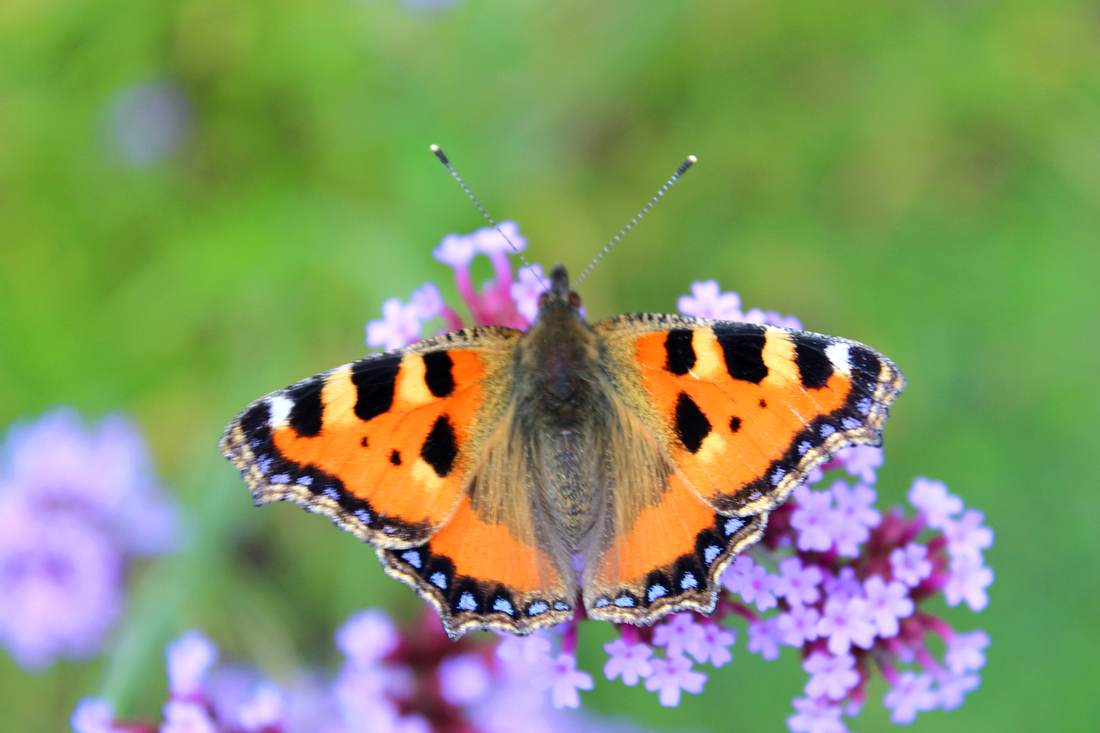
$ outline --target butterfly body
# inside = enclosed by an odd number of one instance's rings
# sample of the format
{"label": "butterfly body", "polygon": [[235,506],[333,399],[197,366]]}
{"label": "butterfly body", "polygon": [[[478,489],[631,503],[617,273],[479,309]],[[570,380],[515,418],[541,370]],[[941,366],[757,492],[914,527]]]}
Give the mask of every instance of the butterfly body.
{"label": "butterfly body", "polygon": [[222,451],[240,468],[258,503],[287,499],[324,515],[375,546],[387,572],[409,584],[437,609],[452,636],[480,627],[522,633],[567,620],[581,603],[591,618],[646,624],[680,608],[709,612],[715,605],[720,574],[734,555],[760,538],[770,512],[815,467],[846,445],[879,443],[888,408],[904,385],[900,373],[886,358],[855,342],[768,326],[648,314],[620,316],[591,326],[585,321],[564,269],[557,268],[541,301],[538,318],[526,332],[497,328],[453,332],[323,373],[255,401],[230,425],[223,438]]}

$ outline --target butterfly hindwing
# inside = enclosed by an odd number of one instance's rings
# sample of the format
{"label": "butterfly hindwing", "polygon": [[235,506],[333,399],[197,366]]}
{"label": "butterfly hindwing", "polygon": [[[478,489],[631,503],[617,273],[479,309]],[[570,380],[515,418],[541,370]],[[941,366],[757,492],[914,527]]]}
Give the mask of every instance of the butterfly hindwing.
{"label": "butterfly hindwing", "polygon": [[861,444],[879,445],[889,407],[904,386],[904,378],[889,359],[857,342],[812,333],[756,324],[716,321],[648,314],[618,317],[597,326],[606,339],[616,369],[628,374],[626,390],[639,409],[649,414],[654,428],[663,437],[669,457],[686,482],[720,513],[746,516],[773,509],[816,467],[845,446]]}
{"label": "butterfly hindwing", "polygon": [[649,623],[671,612],[687,609],[709,614],[715,607],[721,573],[736,554],[759,539],[766,525],[767,514],[743,518],[719,514],[691,489],[676,472],[670,474],[657,502],[644,508],[625,526],[613,527],[602,549],[587,568],[584,587],[584,600],[590,617],[617,622]]}
{"label": "butterfly hindwing", "polygon": [[519,333],[508,329],[472,329],[421,342],[403,350],[369,357],[302,381],[257,400],[230,424],[221,440],[222,451],[242,473],[258,504],[285,499],[332,518],[339,526],[380,547],[407,548],[423,543],[454,514],[483,438],[477,426],[489,424],[504,407],[487,397],[510,378],[507,355]]}

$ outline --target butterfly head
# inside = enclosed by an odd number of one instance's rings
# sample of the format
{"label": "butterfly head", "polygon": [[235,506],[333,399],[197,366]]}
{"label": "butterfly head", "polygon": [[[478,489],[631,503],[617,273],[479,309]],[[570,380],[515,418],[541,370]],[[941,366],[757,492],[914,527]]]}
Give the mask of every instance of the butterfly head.
{"label": "butterfly head", "polygon": [[558,265],[551,271],[549,289],[540,294],[539,303],[540,316],[552,312],[571,312],[578,315],[582,303],[579,296],[575,291],[570,289],[568,273],[563,265]]}

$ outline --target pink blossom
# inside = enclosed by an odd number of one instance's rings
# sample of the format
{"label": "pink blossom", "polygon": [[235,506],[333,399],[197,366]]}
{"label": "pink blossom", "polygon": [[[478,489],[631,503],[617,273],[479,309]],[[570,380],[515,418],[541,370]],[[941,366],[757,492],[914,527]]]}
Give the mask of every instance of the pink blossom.
{"label": "pink blossom", "polygon": [[693,613],[679,613],[670,617],[664,622],[655,627],[653,637],[653,645],[660,647],[665,647],[668,656],[677,656],[683,654],[702,640],[704,632],[702,626],[696,622]]}
{"label": "pink blossom", "polygon": [[650,659],[653,652],[651,647],[643,643],[630,643],[621,638],[604,645],[604,650],[609,655],[604,667],[604,675],[610,680],[620,677],[626,686],[635,686],[640,679],[648,677],[652,671]]}
{"label": "pink blossom", "polygon": [[187,632],[168,646],[166,652],[170,693],[176,698],[186,698],[201,695],[203,684],[210,669],[217,659],[218,651],[215,645],[204,635],[200,632],[193,630]]}
{"label": "pink blossom", "polygon": [[791,525],[798,532],[797,545],[799,550],[824,552],[832,548],[833,540],[831,530],[833,519],[832,494],[828,492],[814,491],[804,484],[794,490],[795,507],[791,517]]}
{"label": "pink blossom", "polygon": [[842,700],[850,689],[858,683],[859,675],[855,668],[855,660],[850,654],[832,655],[821,652],[814,652],[803,663],[804,670],[811,676],[806,686],[806,694],[811,697],[827,697],[834,701]]}
{"label": "pink blossom", "polygon": [[368,610],[355,613],[336,633],[336,644],[351,663],[364,666],[373,665],[395,649],[399,641],[397,628],[384,612],[377,610]]}
{"label": "pink blossom", "polygon": [[473,236],[465,235],[449,234],[442,238],[439,246],[433,251],[433,255],[438,261],[455,269],[467,268],[477,252],[477,241]]}
{"label": "pink blossom", "polygon": [[937,696],[932,690],[933,679],[929,675],[903,672],[897,678],[892,687],[886,694],[884,698],[884,705],[892,711],[891,716],[891,722],[905,724],[913,722],[918,712],[928,711],[934,708],[938,702]]}
{"label": "pink blossom", "polygon": [[713,622],[702,624],[703,634],[687,651],[700,663],[709,663],[716,668],[723,666],[731,661],[733,657],[729,649],[735,642],[736,634],[734,630],[724,628]]}
{"label": "pink blossom", "polygon": [[929,526],[938,529],[943,529],[951,518],[964,508],[961,499],[948,493],[945,483],[924,478],[918,477],[911,486],[909,493],[909,502],[923,514]]}
{"label": "pink blossom", "polygon": [[949,607],[965,602],[973,611],[982,611],[988,603],[987,588],[993,583],[993,572],[978,559],[967,556],[953,558],[950,564],[950,571],[944,589],[944,596]]}
{"label": "pink blossom", "polygon": [[693,670],[691,661],[686,657],[675,655],[664,659],[653,659],[652,664],[652,673],[646,678],[645,687],[648,691],[659,693],[660,705],[673,708],[679,704],[682,692],[701,694],[707,675]]}
{"label": "pink blossom", "polygon": [[932,564],[927,558],[927,549],[925,545],[913,542],[905,546],[891,550],[890,559],[893,577],[911,587],[915,587],[932,574]]}
{"label": "pink blossom", "polygon": [[876,628],[878,635],[884,638],[889,638],[897,635],[899,631],[899,619],[907,617],[913,613],[914,605],[907,586],[897,581],[886,582],[879,576],[875,575],[868,578],[863,585],[866,601],[867,616]]}
{"label": "pink blossom", "polygon": [[479,654],[469,653],[446,658],[440,663],[437,674],[441,696],[449,703],[456,706],[463,706],[471,704],[484,697],[489,691],[493,682],[491,673],[483,657]]}
{"label": "pink blossom", "polygon": [[777,595],[785,597],[791,605],[816,603],[820,597],[819,587],[823,578],[820,568],[813,565],[804,565],[798,557],[789,557],[779,562],[779,575],[774,582],[774,590]]}
{"label": "pink blossom", "polygon": [[751,622],[748,626],[748,650],[753,653],[757,653],[763,658],[770,661],[778,658],[781,635],[777,618],[773,617]]}
{"label": "pink blossom", "polygon": [[829,651],[836,655],[845,654],[852,645],[867,649],[871,647],[875,633],[875,627],[868,618],[866,601],[860,598],[843,599],[831,596],[826,602],[818,630],[821,636],[826,638]]}
{"label": "pink blossom", "polygon": [[982,551],[988,549],[993,544],[993,534],[992,530],[983,525],[984,514],[977,510],[966,510],[958,520],[948,520],[943,527],[944,535],[947,541],[947,549],[953,558],[967,558],[980,561]]}
{"label": "pink blossom", "polygon": [[428,282],[413,291],[410,301],[415,310],[417,316],[423,322],[442,315],[445,307],[439,289],[434,283]]}
{"label": "pink blossom", "polygon": [[183,700],[169,700],[164,707],[164,723],[160,729],[160,733],[219,733],[216,723],[209,715],[206,709],[202,704]]}
{"label": "pink blossom", "polygon": [[819,637],[820,614],[814,606],[793,605],[789,611],[779,616],[777,620],[777,629],[783,642],[789,646],[798,647]]}
{"label": "pink blossom", "polygon": [[113,726],[114,714],[111,704],[106,700],[95,698],[88,698],[79,701],[70,719],[70,724],[74,733],[114,733],[117,729]]}
{"label": "pink blossom", "polygon": [[691,283],[692,294],[678,298],[677,307],[681,314],[710,319],[739,321],[743,319],[740,307],[741,302],[738,294],[733,292],[722,293],[716,280]]}
{"label": "pink blossom", "polygon": [[755,603],[760,612],[776,607],[776,599],[773,591],[775,587],[775,578],[768,573],[765,568],[755,564],[751,558],[746,555],[739,555],[723,575],[723,584],[729,591],[739,594],[745,603]]}
{"label": "pink blossom", "polygon": [[837,454],[836,459],[841,462],[846,472],[867,484],[875,483],[877,469],[883,465],[883,451],[880,447],[865,445],[856,445],[844,449]]}
{"label": "pink blossom", "polygon": [[386,350],[397,349],[419,340],[423,331],[418,306],[414,303],[404,304],[397,297],[385,300],[382,307],[383,319],[368,322],[366,328],[366,341],[369,346]]}
{"label": "pink blossom", "polygon": [[591,690],[594,684],[592,676],[587,673],[576,669],[576,658],[571,654],[562,653],[557,656],[552,666],[551,685],[551,695],[554,708],[577,708],[580,704],[579,690]]}
{"label": "pink blossom", "polygon": [[537,316],[539,299],[545,289],[543,283],[545,279],[542,267],[536,263],[528,267],[522,268],[518,273],[518,281],[510,285],[510,294],[519,313],[529,322],[533,322]]}
{"label": "pink blossom", "polygon": [[985,663],[985,656],[984,652],[990,642],[988,634],[980,629],[972,632],[955,634],[948,640],[945,660],[949,669],[957,675],[981,669]]}
{"label": "pink blossom", "polygon": [[796,713],[787,718],[787,724],[791,733],[847,733],[847,729],[841,720],[841,708],[823,698],[795,698],[793,702]]}
{"label": "pink blossom", "polygon": [[960,706],[964,700],[966,694],[976,689],[980,684],[980,678],[974,674],[944,674],[937,680],[938,684],[935,690],[938,706],[945,710],[952,710]]}

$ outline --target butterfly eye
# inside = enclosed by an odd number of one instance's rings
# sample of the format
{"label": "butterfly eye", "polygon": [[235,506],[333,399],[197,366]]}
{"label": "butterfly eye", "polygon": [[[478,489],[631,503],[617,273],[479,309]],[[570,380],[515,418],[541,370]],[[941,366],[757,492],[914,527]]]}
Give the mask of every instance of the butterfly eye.
{"label": "butterfly eye", "polygon": [[569,296],[569,304],[571,308],[575,309],[579,309],[581,305],[581,300],[579,295],[575,291],[570,291]]}
{"label": "butterfly eye", "polygon": [[540,309],[545,306],[549,295],[549,291],[541,293],[538,299],[538,306]]}

